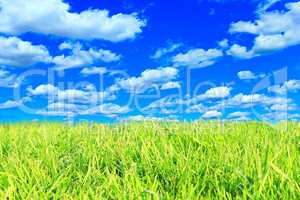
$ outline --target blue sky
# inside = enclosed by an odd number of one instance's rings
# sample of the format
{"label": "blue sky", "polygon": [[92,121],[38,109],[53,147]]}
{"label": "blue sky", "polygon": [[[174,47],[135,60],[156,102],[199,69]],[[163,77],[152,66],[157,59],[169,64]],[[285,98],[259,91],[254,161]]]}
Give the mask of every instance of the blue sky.
{"label": "blue sky", "polygon": [[74,0],[0,0],[0,122],[59,120],[114,122],[151,119],[158,120],[209,120],[214,119],[237,120],[257,120],[271,122],[285,120],[299,120],[300,60],[300,1],[266,0],[262,1],[216,0],[161,1],[149,0],[143,1],[123,0],[84,1]]}

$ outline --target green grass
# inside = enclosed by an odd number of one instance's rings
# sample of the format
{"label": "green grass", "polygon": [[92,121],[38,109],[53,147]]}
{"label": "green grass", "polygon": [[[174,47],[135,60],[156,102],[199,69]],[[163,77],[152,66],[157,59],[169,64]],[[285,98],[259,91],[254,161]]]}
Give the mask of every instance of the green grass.
{"label": "green grass", "polygon": [[29,123],[10,125],[0,125],[0,199],[185,199],[300,199],[300,124],[289,122],[287,130],[279,124],[276,128],[255,122],[243,123],[226,123],[222,126],[215,122],[181,123],[145,122],[114,125],[110,126],[85,124],[74,126],[52,123]]}

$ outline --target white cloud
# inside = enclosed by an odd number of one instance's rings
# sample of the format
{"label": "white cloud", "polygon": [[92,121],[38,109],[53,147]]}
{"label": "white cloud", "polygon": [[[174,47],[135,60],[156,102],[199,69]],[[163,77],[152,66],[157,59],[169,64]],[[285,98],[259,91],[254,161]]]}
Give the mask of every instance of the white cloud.
{"label": "white cloud", "polygon": [[91,48],[87,50],[82,50],[82,46],[78,43],[71,47],[72,51],[72,54],[68,56],[62,55],[54,57],[52,62],[56,64],[58,68],[70,68],[79,67],[85,65],[90,65],[98,61],[107,62],[111,62],[120,60],[120,56],[108,50],[101,49],[97,50]]}
{"label": "white cloud", "polygon": [[181,86],[179,82],[175,82],[171,81],[169,82],[168,82],[164,84],[161,86],[161,90],[164,90],[177,88],[181,88]]}
{"label": "white cloud", "polygon": [[24,105],[22,104],[31,100],[31,98],[29,97],[24,97],[18,100],[8,100],[4,102],[0,103],[0,109],[7,109],[19,107],[19,106]]}
{"label": "white cloud", "polygon": [[171,96],[164,97],[154,101],[147,106],[142,109],[144,111],[148,111],[156,113],[165,114],[174,114],[183,111],[183,105],[187,103],[184,101],[186,100],[182,99],[176,95],[175,96],[171,95]]}
{"label": "white cloud", "polygon": [[280,112],[274,111],[276,112],[272,112],[263,114],[260,116],[262,120],[269,121],[285,121],[289,119],[290,117],[288,113],[286,112]]}
{"label": "white cloud", "polygon": [[222,116],[222,113],[216,110],[211,110],[213,111],[208,111],[202,115],[202,118],[205,119],[218,118]]}
{"label": "white cloud", "polygon": [[136,115],[134,116],[130,116],[124,119],[121,119],[121,122],[125,122],[138,121],[172,121],[170,122],[178,121],[174,118],[162,118],[150,116]]}
{"label": "white cloud", "polygon": [[46,109],[39,110],[35,113],[39,115],[52,116],[74,116],[79,114],[82,110],[86,110],[87,108],[87,106],[70,103],[59,102],[55,102],[53,103],[49,103],[49,104]]}
{"label": "white cloud", "polygon": [[106,104],[102,104],[98,106],[90,108],[85,111],[81,112],[81,114],[90,115],[99,113],[100,114],[110,115],[113,114],[124,114],[129,112],[132,110],[127,106],[121,106],[116,104],[108,103]]}
{"label": "white cloud", "polygon": [[300,1],[296,2],[290,3],[285,4],[287,11],[278,11],[262,12],[259,16],[257,20],[253,22],[249,21],[240,21],[236,23],[231,24],[230,33],[249,33],[255,35],[254,43],[253,47],[249,50],[245,47],[238,45],[233,45],[228,52],[229,55],[236,56],[242,58],[250,58],[255,56],[259,56],[273,51],[283,49],[291,46],[300,44]]}
{"label": "white cloud", "polygon": [[260,94],[248,94],[250,95],[239,93],[241,94],[238,94],[229,99],[227,103],[229,104],[227,105],[240,105],[244,104],[245,105],[262,103],[265,98],[265,96]]}
{"label": "white cloud", "polygon": [[154,54],[154,55],[151,56],[152,59],[158,59],[165,55],[169,53],[171,53],[178,49],[178,48],[182,46],[182,44],[178,43],[174,43],[176,44],[169,44],[167,47],[158,49]]}
{"label": "white cloud", "polygon": [[190,100],[192,101],[190,102],[204,101],[202,100],[213,99],[218,99],[228,97],[230,94],[231,88],[226,86],[221,86],[219,87],[211,88],[206,91],[205,93],[198,95]]}
{"label": "white cloud", "polygon": [[22,101],[20,101],[8,100],[8,101],[1,103],[0,104],[0,109],[8,109],[17,107],[21,105],[22,103]]}
{"label": "white cloud", "polygon": [[134,38],[137,34],[142,32],[142,28],[145,26],[145,22],[137,18],[136,14],[123,14],[121,13],[110,16],[108,10],[103,10],[93,9],[85,10],[79,13],[70,12],[71,8],[69,4],[59,0],[0,0],[0,32],[10,34],[20,34],[30,32],[55,35],[80,39],[102,39],[115,42]]}
{"label": "white cloud", "polygon": [[72,43],[66,42],[64,42],[60,44],[58,48],[59,48],[59,50],[73,49],[74,45]]}
{"label": "white cloud", "polygon": [[49,104],[46,109],[42,109],[36,112],[36,114],[50,116],[70,116],[83,115],[87,115],[102,114],[109,117],[117,117],[117,114],[124,114],[130,112],[130,108],[126,106],[120,106],[116,104],[108,103],[106,103],[98,105],[87,105],[70,103],[60,102],[55,102]]}
{"label": "white cloud", "polygon": [[226,116],[230,119],[241,120],[245,120],[250,119],[247,117],[251,114],[249,112],[245,112],[237,111],[238,112],[234,112],[227,115],[229,116]]}
{"label": "white cloud", "polygon": [[296,92],[294,91],[300,90],[300,80],[289,80],[285,82],[281,85],[275,85],[268,88],[269,93],[270,92],[273,92],[279,94],[285,94],[289,91]]}
{"label": "white cloud", "polygon": [[257,77],[253,72],[249,71],[241,71],[237,74],[239,78],[239,79],[244,80],[257,79]]}
{"label": "white cloud", "polygon": [[85,105],[81,105],[69,103],[57,102],[53,103],[50,103],[47,107],[48,110],[57,111],[73,111],[71,112],[78,111],[84,109],[86,109],[86,106]]}
{"label": "white cloud", "polygon": [[30,87],[27,90],[31,93],[29,94],[36,95],[44,95],[57,93],[59,90],[58,88],[50,84],[46,84],[48,85],[40,85],[38,86],[34,89]]}
{"label": "white cloud", "polygon": [[[268,110],[269,109],[274,105],[278,104],[279,105],[287,105],[292,106],[293,104],[292,105],[293,100],[289,98],[281,97],[277,97],[267,96],[263,94],[243,94],[241,93],[222,101],[210,108],[213,109],[217,109],[234,108],[238,109],[245,108],[253,108],[257,106],[259,106],[263,108]],[[275,105],[273,108],[276,109]]]}
{"label": "white cloud", "polygon": [[89,85],[89,88],[85,87],[84,90],[78,89],[61,89],[51,84],[42,85],[44,84],[40,85],[35,88],[30,87],[26,89],[29,93],[29,95],[36,96],[43,96],[48,98],[48,100],[61,102],[62,101],[67,101],[67,103],[72,103],[76,102],[79,103],[94,104],[101,101],[106,100],[111,100],[115,99],[115,96],[108,92],[104,91],[96,91],[94,86]]}
{"label": "white cloud", "polygon": [[228,49],[226,53],[231,56],[243,59],[247,59],[251,58],[255,56],[253,52],[252,51],[248,51],[246,47],[238,45],[239,44],[235,44],[231,46],[229,50]]}
{"label": "white cloud", "polygon": [[219,87],[211,88],[205,92],[204,96],[206,97],[204,98],[224,98],[230,95],[231,88],[225,86],[221,86]]}
{"label": "white cloud", "polygon": [[83,68],[80,73],[86,76],[87,75],[98,74],[100,74],[98,75],[103,74],[107,72],[107,69],[103,67],[91,67],[87,68]]}
{"label": "white cloud", "polygon": [[206,50],[202,49],[192,49],[185,53],[180,53],[173,57],[173,63],[177,66],[197,67],[206,67],[214,64],[217,60],[218,59],[223,56],[223,52],[221,50],[215,49],[210,49]]}
{"label": "white cloud", "polygon": [[130,116],[123,120],[122,119],[123,122],[132,121],[144,121],[148,119],[144,116],[142,115],[136,115],[134,116]]}
{"label": "white cloud", "polygon": [[0,64],[18,67],[25,67],[33,65],[37,63],[49,63],[51,60],[51,56],[50,58],[49,53],[46,47],[42,45],[34,45],[30,42],[24,41],[16,37],[4,37],[0,36]]}
{"label": "white cloud", "polygon": [[138,77],[131,77],[127,79],[122,79],[117,81],[117,86],[126,90],[133,93],[139,93],[150,87],[154,85],[158,86],[175,79],[178,75],[178,69],[171,67],[166,67],[164,68],[152,69],[148,69],[142,72],[140,76]]}
{"label": "white cloud", "polygon": [[75,114],[73,112],[69,111],[59,111],[43,110],[39,110],[38,112],[37,110],[35,114],[39,115],[48,116],[74,116]]}
{"label": "white cloud", "polygon": [[282,0],[263,0],[258,6],[257,11],[255,11],[259,14],[264,12],[268,9],[273,5],[278,2]]}
{"label": "white cloud", "polygon": [[198,104],[196,105],[188,106],[187,110],[186,108],[186,113],[202,113],[206,111],[208,109],[202,104]]}
{"label": "white cloud", "polygon": [[17,85],[16,80],[17,82],[17,75],[12,73],[9,71],[3,68],[0,68],[0,87],[16,87]]}
{"label": "white cloud", "polygon": [[290,105],[286,103],[282,103],[284,104],[276,104],[272,105],[270,109],[274,111],[283,111],[296,110],[297,108],[297,106],[293,105],[294,104]]}
{"label": "white cloud", "polygon": [[220,46],[222,48],[228,48],[229,47],[229,43],[228,39],[224,39],[218,42],[218,46]]}

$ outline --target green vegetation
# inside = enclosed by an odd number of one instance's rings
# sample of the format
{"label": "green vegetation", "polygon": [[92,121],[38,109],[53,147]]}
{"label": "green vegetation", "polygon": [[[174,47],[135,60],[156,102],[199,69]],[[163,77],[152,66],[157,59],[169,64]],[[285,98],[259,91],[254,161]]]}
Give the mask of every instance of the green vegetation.
{"label": "green vegetation", "polygon": [[74,126],[52,123],[29,123],[10,125],[0,125],[0,199],[185,199],[300,199],[300,124],[289,122],[287,130],[283,125],[279,125],[275,128],[259,123],[252,122],[244,123],[233,123],[227,122],[223,125],[213,122],[184,123],[168,122],[146,122],[144,123],[132,123],[107,126],[97,124],[93,125],[85,124]]}

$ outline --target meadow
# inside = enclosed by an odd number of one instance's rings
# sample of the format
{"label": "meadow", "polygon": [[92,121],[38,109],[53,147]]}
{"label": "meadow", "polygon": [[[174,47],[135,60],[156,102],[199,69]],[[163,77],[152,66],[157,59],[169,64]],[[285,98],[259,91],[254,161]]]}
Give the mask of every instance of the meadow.
{"label": "meadow", "polygon": [[300,199],[300,124],[291,122],[286,126],[282,124],[271,126],[256,122],[246,122],[242,123],[226,122],[222,124],[218,122],[196,122],[192,123],[176,122],[141,122],[139,123],[127,123],[111,125],[91,124],[80,124],[72,126],[58,123],[25,123],[6,125],[0,125],[0,199],[185,199]]}

